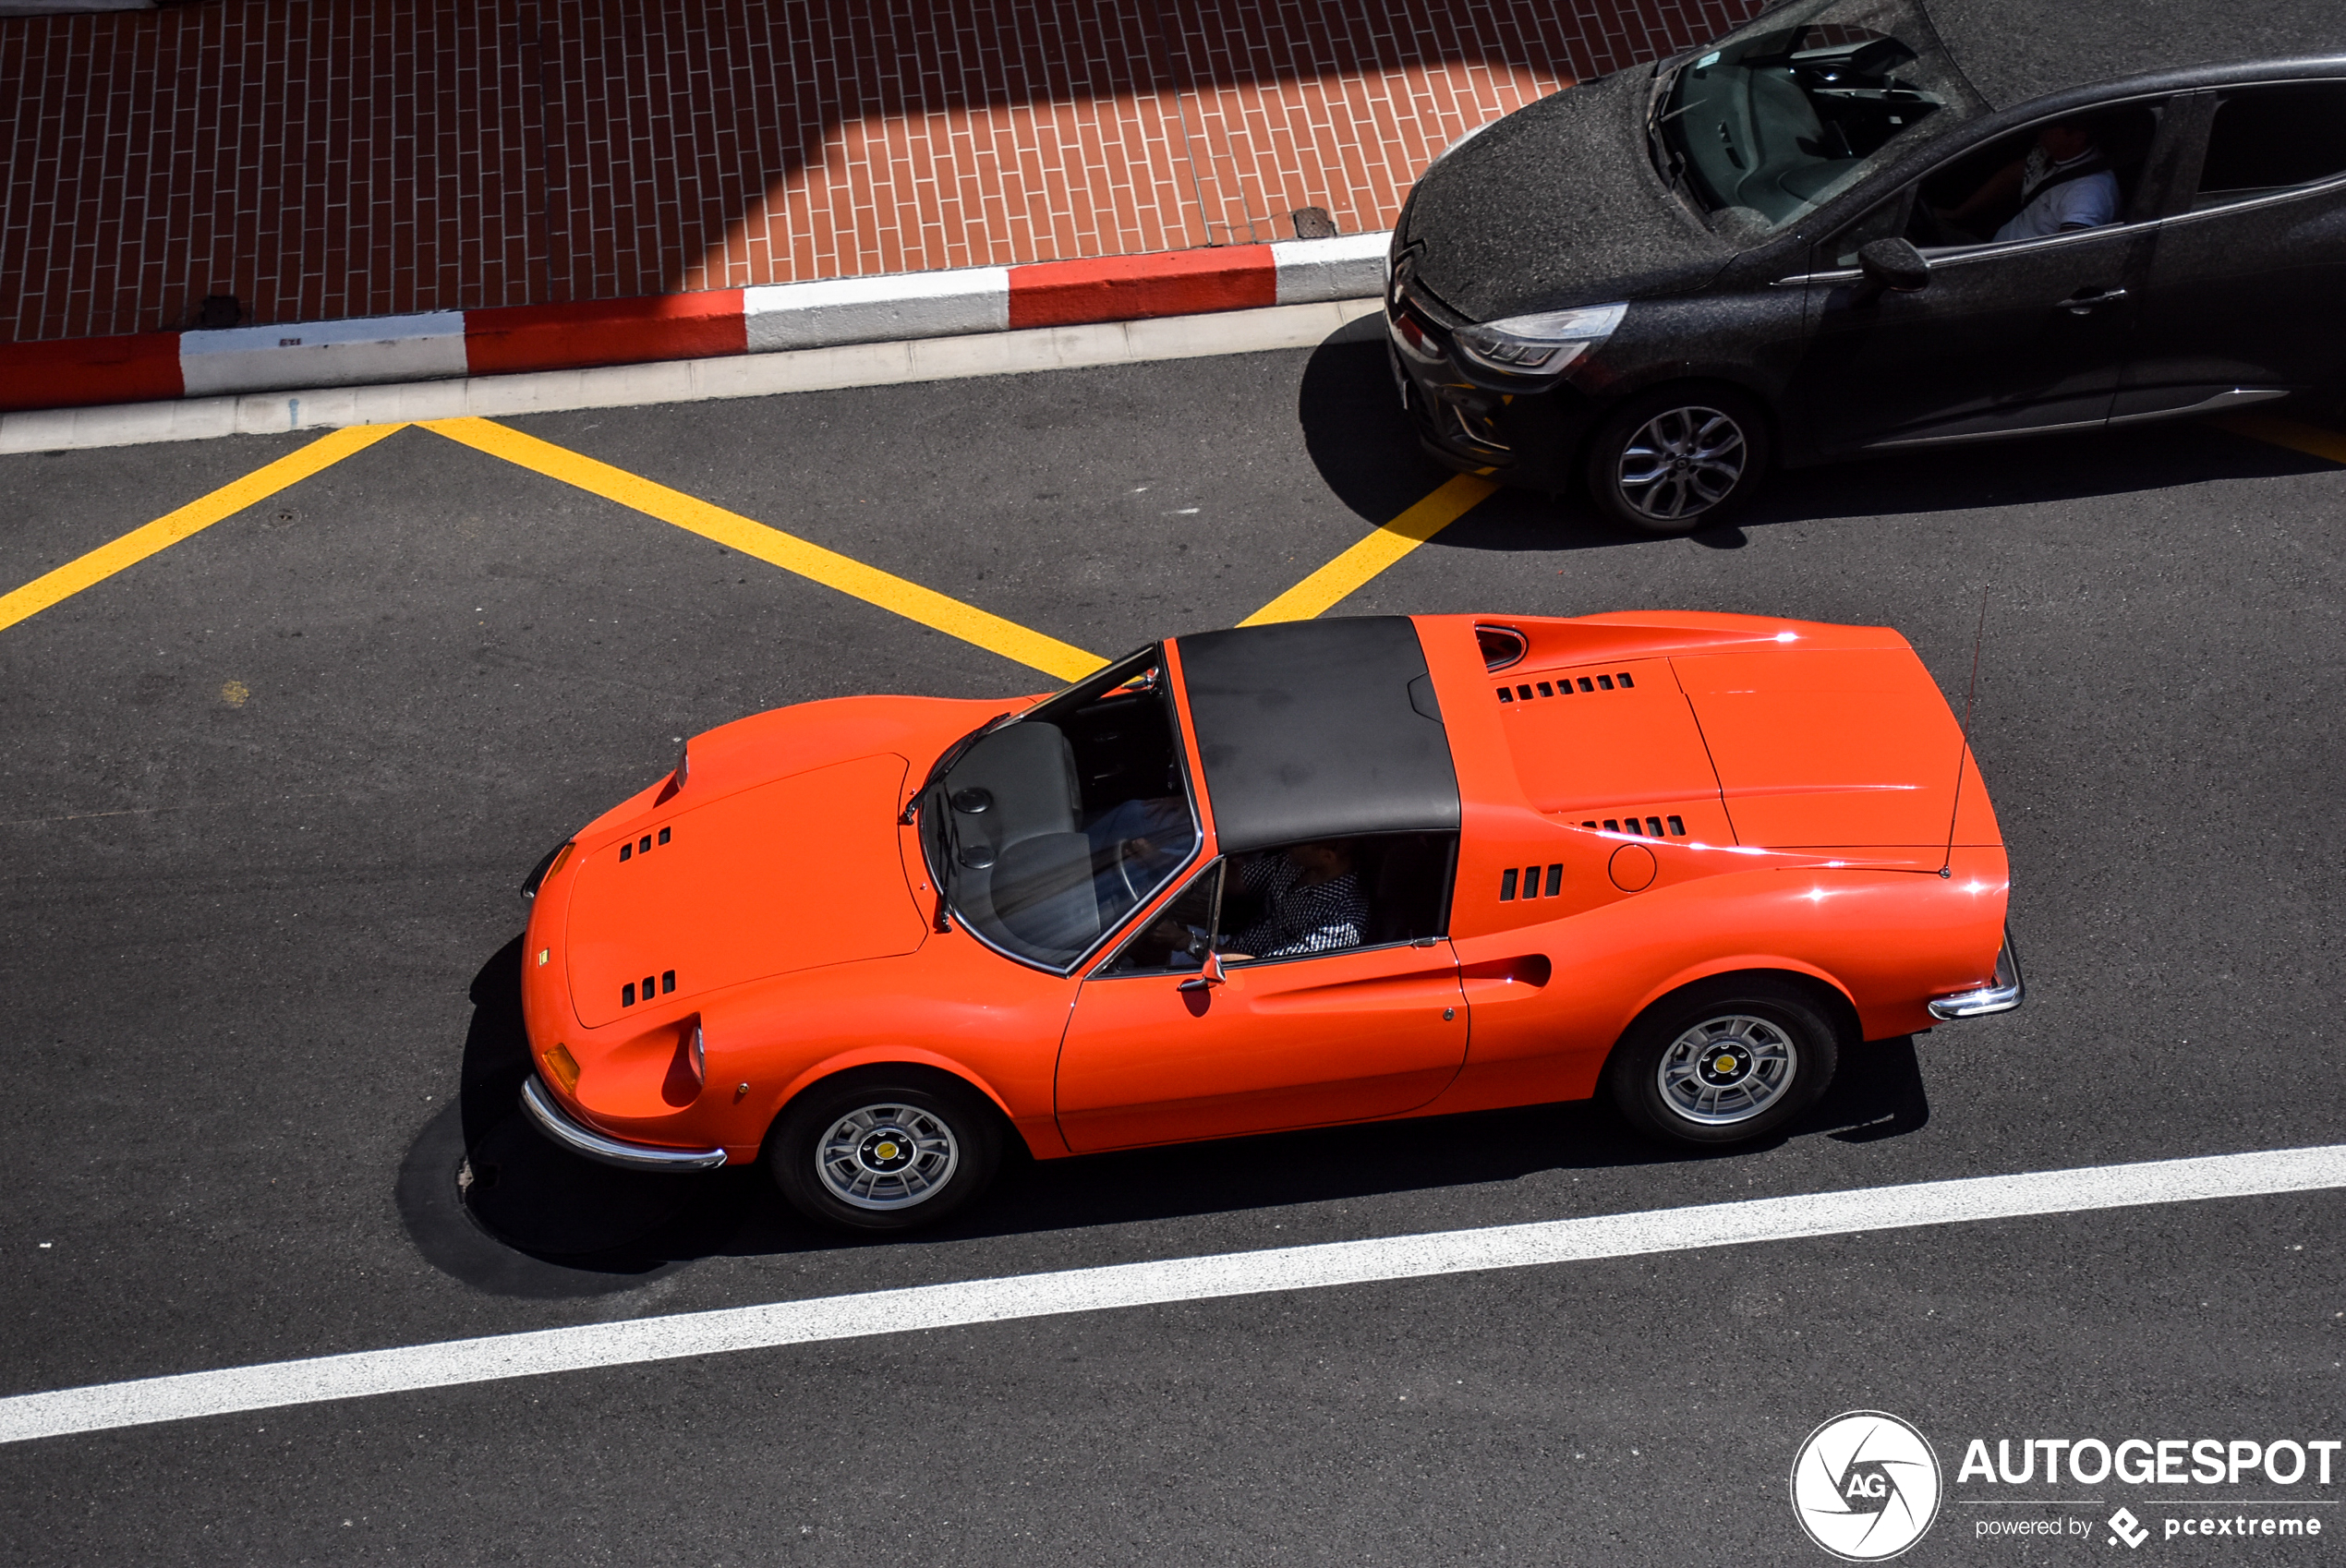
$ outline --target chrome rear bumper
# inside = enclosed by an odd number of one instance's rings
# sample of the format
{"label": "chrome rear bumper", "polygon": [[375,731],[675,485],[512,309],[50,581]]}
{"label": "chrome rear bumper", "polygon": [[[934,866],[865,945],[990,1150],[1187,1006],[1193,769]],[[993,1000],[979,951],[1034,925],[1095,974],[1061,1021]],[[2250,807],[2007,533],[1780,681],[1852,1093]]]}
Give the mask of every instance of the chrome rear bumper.
{"label": "chrome rear bumper", "polygon": [[1933,1018],[1946,1021],[2010,1011],[2019,1007],[2025,998],[2025,984],[2008,931],[1997,958],[1991,984],[1972,991],[1929,999],[1927,1008]]}
{"label": "chrome rear bumper", "polygon": [[523,1107],[552,1140],[580,1155],[610,1165],[636,1170],[671,1172],[707,1170],[724,1165],[727,1157],[724,1149],[686,1150],[634,1144],[616,1140],[586,1127],[567,1115],[534,1072],[524,1082],[521,1097]]}

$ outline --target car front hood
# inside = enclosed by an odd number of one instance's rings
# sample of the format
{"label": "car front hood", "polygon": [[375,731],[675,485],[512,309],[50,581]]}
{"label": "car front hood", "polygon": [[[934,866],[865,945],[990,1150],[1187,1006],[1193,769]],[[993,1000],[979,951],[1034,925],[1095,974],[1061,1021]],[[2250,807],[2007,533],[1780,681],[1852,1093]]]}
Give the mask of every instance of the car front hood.
{"label": "car front hood", "polygon": [[[1998,825],[1954,717],[1926,669],[1909,649],[1766,650],[1673,657],[1673,666],[1700,728],[1736,838],[1742,845],[1788,849],[1999,844]],[[1961,815],[1956,815],[1958,766],[1962,768]]]}
{"label": "car front hood", "polygon": [[1437,161],[1419,181],[1408,206],[1400,245],[1410,256],[1411,275],[1440,301],[1474,320],[1682,292],[1708,283],[1732,257],[1734,247],[1704,230],[1665,187],[1650,163],[1643,118],[1653,78],[1642,68],[1620,72],[1552,95],[1503,118]]}
{"label": "car front hood", "polygon": [[564,939],[572,1000],[581,1022],[591,1028],[613,1022],[642,1003],[647,981],[658,986],[664,1005],[791,971],[912,952],[925,938],[928,925],[908,881],[897,816],[910,764],[902,754],[881,753],[829,764],[719,795],[703,804],[659,810],[631,826],[628,837],[581,845],[582,862],[572,879]]}

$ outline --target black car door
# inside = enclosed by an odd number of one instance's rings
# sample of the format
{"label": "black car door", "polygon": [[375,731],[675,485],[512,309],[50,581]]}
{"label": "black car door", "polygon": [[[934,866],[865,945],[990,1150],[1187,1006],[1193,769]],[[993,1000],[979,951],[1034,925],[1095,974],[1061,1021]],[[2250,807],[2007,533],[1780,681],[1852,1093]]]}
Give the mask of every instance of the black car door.
{"label": "black car door", "polygon": [[[2026,159],[2038,127],[1963,151],[1816,247],[1808,282],[1810,342],[1793,391],[1807,443],[1822,453],[1954,442],[2027,431],[2098,426],[2106,420],[2128,361],[2138,293],[2152,254],[2154,230],[2141,220],[2156,199],[2144,170],[2165,166],[2151,151],[2160,133],[2164,101],[2152,99],[2097,110],[2120,195],[2111,223],[2033,237],[1997,238],[1994,224],[2019,221],[2022,201],[1970,230],[1953,227],[1944,214],[1956,194]],[[1932,263],[1927,285],[1909,294],[1869,288],[1855,268],[1856,249],[1868,239],[1908,237]]]}
{"label": "black car door", "polygon": [[2289,391],[2335,385],[2346,375],[2346,79],[2246,86],[2194,95],[2194,119],[2206,126],[2206,140],[2186,159],[2174,208],[2160,227],[2142,300],[2134,356],[2112,417],[2121,422],[2257,401]]}

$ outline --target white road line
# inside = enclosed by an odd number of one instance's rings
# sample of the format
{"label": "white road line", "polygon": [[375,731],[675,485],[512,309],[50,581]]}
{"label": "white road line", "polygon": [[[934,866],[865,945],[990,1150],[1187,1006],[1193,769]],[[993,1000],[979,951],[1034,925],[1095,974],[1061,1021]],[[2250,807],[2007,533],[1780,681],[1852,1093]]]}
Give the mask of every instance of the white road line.
{"label": "white road line", "polygon": [[386,1393],[744,1350],[1122,1308],[1890,1229],[2346,1187],[2346,1145],[1905,1185],[1015,1276],[569,1327],[139,1380],[0,1399],[0,1442]]}

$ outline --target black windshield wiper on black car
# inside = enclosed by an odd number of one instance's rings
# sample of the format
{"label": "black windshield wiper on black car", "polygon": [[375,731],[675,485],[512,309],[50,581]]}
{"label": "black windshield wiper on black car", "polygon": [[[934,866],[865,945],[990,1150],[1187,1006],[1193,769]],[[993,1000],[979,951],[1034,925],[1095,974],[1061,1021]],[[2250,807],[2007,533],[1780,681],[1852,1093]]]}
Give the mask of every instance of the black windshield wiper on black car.
{"label": "black windshield wiper on black car", "polygon": [[1646,125],[1650,159],[1672,193],[1694,206],[1684,175],[1684,160],[1672,149],[1663,128],[1665,123],[1685,110],[1663,113],[1663,105],[1668,103],[1687,65],[1683,62],[1660,74],[1649,103]]}

